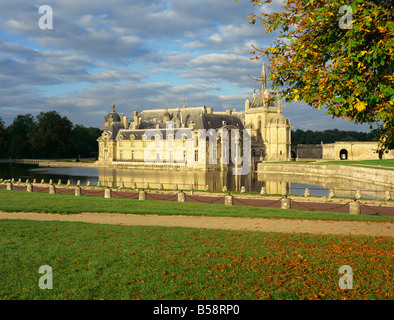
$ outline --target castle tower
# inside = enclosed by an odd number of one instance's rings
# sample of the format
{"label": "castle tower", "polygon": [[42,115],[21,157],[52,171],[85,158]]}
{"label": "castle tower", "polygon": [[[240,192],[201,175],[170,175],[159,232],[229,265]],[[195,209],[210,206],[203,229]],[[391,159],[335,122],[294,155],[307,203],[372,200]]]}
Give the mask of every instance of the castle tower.
{"label": "castle tower", "polygon": [[283,115],[282,101],[280,99],[275,103],[267,85],[267,74],[264,61],[263,61],[260,79],[260,87],[258,93],[253,95],[253,99],[251,103],[248,101],[245,102],[245,127],[251,129],[252,143],[252,154],[255,154],[259,159],[270,160],[287,160],[290,156],[290,133],[291,131],[289,121]]}
{"label": "castle tower", "polygon": [[104,118],[104,130],[108,130],[108,129],[113,122],[119,122],[121,121],[120,116],[116,113],[115,108],[115,104],[112,103],[111,105],[111,109],[110,113],[107,114]]}

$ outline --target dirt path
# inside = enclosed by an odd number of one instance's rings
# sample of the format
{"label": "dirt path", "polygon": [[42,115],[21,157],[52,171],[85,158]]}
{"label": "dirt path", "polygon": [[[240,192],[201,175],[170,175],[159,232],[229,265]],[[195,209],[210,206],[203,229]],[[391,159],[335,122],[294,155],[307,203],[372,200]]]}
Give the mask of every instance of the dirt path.
{"label": "dirt path", "polygon": [[68,215],[62,214],[29,213],[23,212],[0,212],[0,219],[22,219],[48,221],[68,221],[92,223],[137,226],[153,226],[182,227],[214,229],[268,232],[297,233],[322,234],[345,235],[382,236],[394,237],[394,224],[383,222],[361,222],[339,221],[305,220],[281,219],[248,218],[226,217],[183,216],[179,215],[170,216],[148,215],[123,214],[109,213],[85,213]]}

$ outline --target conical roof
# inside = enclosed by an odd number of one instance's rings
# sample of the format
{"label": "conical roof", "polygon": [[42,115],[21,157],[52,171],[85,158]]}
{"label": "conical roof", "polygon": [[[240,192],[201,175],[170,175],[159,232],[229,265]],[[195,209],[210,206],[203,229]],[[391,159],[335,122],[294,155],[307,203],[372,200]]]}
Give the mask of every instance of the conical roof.
{"label": "conical roof", "polygon": [[273,105],[273,104],[272,100],[271,102],[269,101],[272,97],[272,96],[269,91],[266,81],[267,81],[266,70],[264,60],[263,63],[261,75],[261,79],[260,80],[261,82],[259,91],[252,101],[250,108],[256,108],[264,106],[264,102],[267,102],[267,106]]}

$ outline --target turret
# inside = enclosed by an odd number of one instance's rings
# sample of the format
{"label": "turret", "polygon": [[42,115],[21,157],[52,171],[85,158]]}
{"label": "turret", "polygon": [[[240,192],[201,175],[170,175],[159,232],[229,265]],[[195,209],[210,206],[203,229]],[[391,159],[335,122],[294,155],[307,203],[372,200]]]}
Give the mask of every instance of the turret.
{"label": "turret", "polygon": [[111,104],[111,112],[107,114],[104,118],[104,129],[108,129],[110,125],[114,122],[120,122],[121,120],[120,116],[115,112],[115,104]]}

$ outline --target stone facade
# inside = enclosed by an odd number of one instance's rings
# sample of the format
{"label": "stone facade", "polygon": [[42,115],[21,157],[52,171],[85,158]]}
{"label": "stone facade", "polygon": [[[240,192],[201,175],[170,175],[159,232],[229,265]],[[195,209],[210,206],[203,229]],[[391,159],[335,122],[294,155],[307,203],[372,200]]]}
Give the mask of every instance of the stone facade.
{"label": "stone facade", "polygon": [[378,142],[371,142],[351,141],[349,142],[336,142],[332,144],[322,144],[323,150],[322,160],[362,160],[385,159],[394,159],[394,149],[387,153],[380,154],[376,151],[378,147]]}
{"label": "stone facade", "polygon": [[[136,167],[177,168],[212,170],[227,170],[233,164],[228,158],[233,154],[244,159],[249,158],[252,166],[256,163],[266,160],[275,161],[290,160],[291,138],[291,130],[290,121],[284,117],[281,99],[277,102],[273,101],[266,84],[265,66],[263,65],[261,76],[261,84],[259,92],[253,95],[252,101],[245,100],[245,111],[228,110],[224,112],[214,112],[212,108],[200,107],[190,107],[144,110],[139,114],[135,111],[130,119],[123,114],[116,113],[114,103],[111,107],[111,111],[104,119],[104,130],[98,140],[99,146],[98,166]],[[251,139],[250,149],[244,149],[244,134]],[[238,143],[230,133],[232,129],[238,129],[239,135]],[[205,138],[201,140],[201,131],[208,133]]]}

